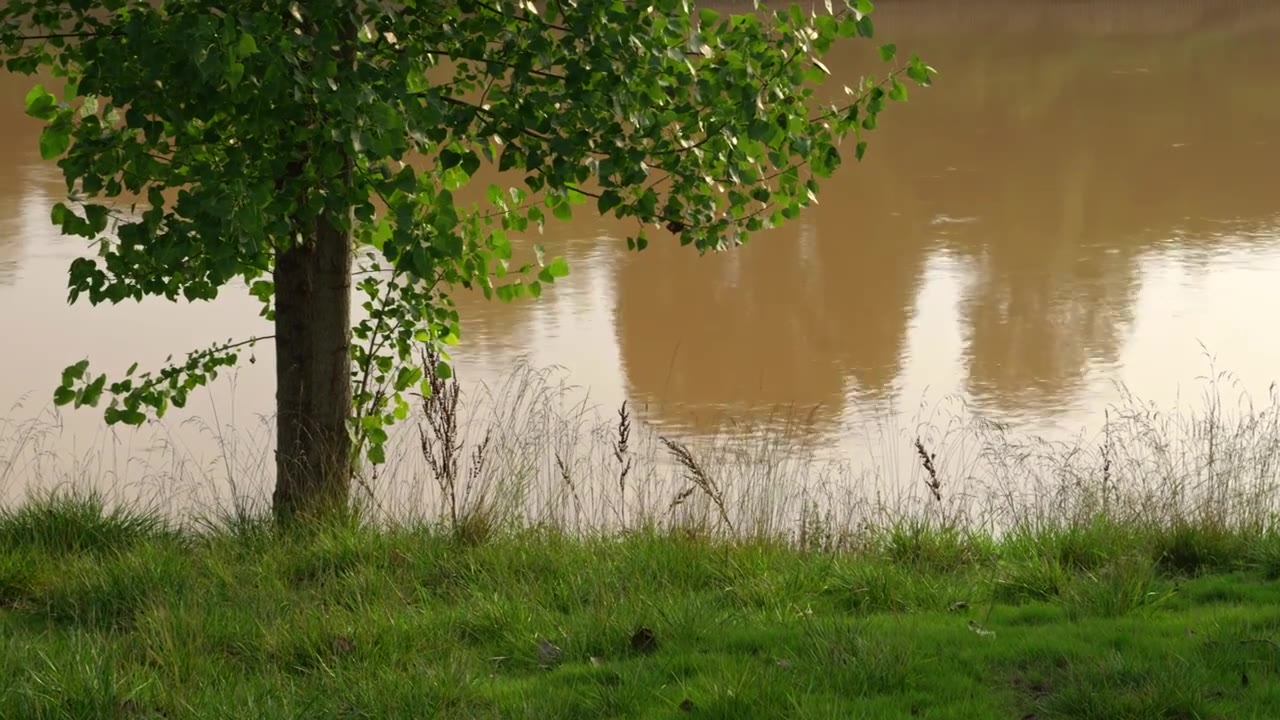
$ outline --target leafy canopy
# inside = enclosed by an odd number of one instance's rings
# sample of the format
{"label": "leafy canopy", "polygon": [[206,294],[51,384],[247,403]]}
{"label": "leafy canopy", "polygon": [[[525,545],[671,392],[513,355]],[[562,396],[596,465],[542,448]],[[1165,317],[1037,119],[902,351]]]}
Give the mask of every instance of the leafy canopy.
{"label": "leafy canopy", "polygon": [[[0,11],[0,51],[10,71],[29,73],[48,68],[67,81],[59,96],[38,84],[26,98],[27,113],[46,121],[39,147],[45,159],[58,158],[70,195],[51,215],[63,233],[88,239],[97,252],[70,264],[69,299],[116,303],[149,295],[210,301],[229,283],[244,283],[271,318],[275,255],[305,238],[298,230],[323,214],[351,233],[363,264],[356,283],[367,317],[353,327],[354,430],[377,462],[386,426],[407,413],[404,395],[425,380],[411,355],[421,342],[448,346],[461,335],[450,288],[476,288],[507,301],[539,294],[569,270],[562,258],[516,266],[510,236],[587,209],[636,221],[627,246],[642,250],[653,234],[670,234],[704,252],[732,247],[814,203],[819,185],[842,161],[841,141],[852,133],[858,159],[886,101],[906,99],[905,79],[928,85],[933,71],[917,58],[899,64],[893,44],[879,48],[888,72],[849,91],[848,105],[816,107],[811,95],[829,72],[821,58],[841,38],[872,37],[871,2],[847,0],[810,13],[799,8],[731,14],[696,8],[687,0],[405,0],[395,3],[366,0],[166,0],[10,0]],[[65,371],[56,402],[95,406],[107,394],[106,420],[135,424],[185,402],[190,391],[235,362],[244,344],[227,341],[149,374],[131,370],[112,383],[80,362]],[[454,196],[485,163],[497,165],[510,185],[488,187],[487,206],[462,207]],[[354,178],[344,175],[344,157],[354,161]]]}

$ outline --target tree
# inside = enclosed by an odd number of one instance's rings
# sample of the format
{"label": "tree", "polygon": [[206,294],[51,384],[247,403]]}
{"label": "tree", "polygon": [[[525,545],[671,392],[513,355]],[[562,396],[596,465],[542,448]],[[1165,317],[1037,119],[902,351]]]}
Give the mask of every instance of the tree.
{"label": "tree", "polygon": [[[86,238],[97,251],[69,267],[69,300],[116,303],[152,295],[210,301],[234,281],[243,281],[274,323],[277,358],[277,481],[272,503],[282,517],[345,505],[356,458],[382,462],[387,427],[408,414],[407,393],[426,385],[426,372],[449,373],[447,350],[462,334],[448,292],[473,287],[506,301],[536,296],[569,270],[561,258],[516,266],[508,232],[527,231],[593,200],[596,211],[637,222],[627,246],[642,251],[655,231],[704,252],[740,245],[751,233],[794,217],[817,197],[818,183],[841,163],[840,141],[854,133],[856,158],[886,101],[906,99],[903,77],[927,85],[933,71],[917,58],[898,64],[892,44],[880,48],[887,75],[850,90],[846,106],[812,107],[813,88],[829,73],[820,58],[838,39],[873,35],[869,0],[826,2],[824,11],[724,14],[679,0],[404,0],[394,3],[377,0],[10,0],[0,11],[0,51],[10,72],[50,71],[66,81],[60,97],[38,84],[26,98],[27,113],[48,122],[40,137],[41,155],[57,161],[67,180],[68,202],[56,204],[51,217],[64,234]],[[189,393],[234,363],[250,340],[209,346],[157,371],[138,373],[136,365],[111,382],[82,361],[65,370],[56,403],[105,407],[106,422],[136,424],[184,403]],[[488,208],[461,207],[454,195],[485,162],[497,165],[511,185],[488,187]],[[412,359],[423,343],[441,351],[439,367],[423,368]],[[352,324],[351,295],[362,300],[368,318]]]}

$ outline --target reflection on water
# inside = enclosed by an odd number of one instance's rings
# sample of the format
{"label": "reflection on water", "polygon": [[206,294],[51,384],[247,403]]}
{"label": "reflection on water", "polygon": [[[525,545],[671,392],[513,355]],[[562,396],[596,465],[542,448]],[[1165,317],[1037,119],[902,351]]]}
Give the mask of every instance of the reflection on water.
{"label": "reflection on water", "polygon": [[[879,32],[943,70],[938,85],[889,110],[863,164],[847,166],[824,186],[819,205],[791,225],[759,236],[746,248],[706,258],[658,238],[645,253],[626,253],[617,223],[585,216],[547,229],[547,251],[567,255],[575,274],[540,301],[507,306],[464,295],[464,374],[478,380],[502,378],[518,357],[562,366],[603,405],[631,398],[650,421],[689,433],[715,430],[727,419],[759,419],[789,405],[834,445],[856,454],[844,430],[873,413],[911,413],[923,397],[957,393],[984,411],[1037,430],[1093,425],[1121,381],[1152,400],[1171,399],[1204,370],[1201,342],[1255,388],[1265,388],[1280,365],[1280,340],[1257,331],[1280,300],[1280,215],[1273,138],[1280,108],[1267,68],[1280,64],[1280,9],[1266,2],[934,2],[883,3],[877,13]],[[27,79],[1,77],[0,171],[0,337],[30,350],[0,355],[0,408],[27,391],[48,392],[61,366],[85,355],[114,368],[259,329],[252,302],[230,297],[192,311],[155,302],[103,311],[64,307],[65,265],[76,250],[47,228],[48,206],[63,192],[59,178],[34,152],[37,124],[20,112]],[[269,361],[241,373],[237,414],[270,411]],[[833,91],[878,68],[870,44],[836,50]],[[97,416],[74,422],[87,433]],[[219,387],[203,410],[228,393]]]}

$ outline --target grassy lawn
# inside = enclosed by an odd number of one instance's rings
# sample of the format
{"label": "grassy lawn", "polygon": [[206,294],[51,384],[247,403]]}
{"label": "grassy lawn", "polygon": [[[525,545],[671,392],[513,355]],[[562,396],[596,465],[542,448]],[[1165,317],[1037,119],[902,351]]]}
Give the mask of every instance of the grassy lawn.
{"label": "grassy lawn", "polygon": [[899,528],[879,534],[861,551],[835,554],[770,544],[639,533],[616,539],[573,539],[553,532],[519,531],[464,544],[440,532],[333,526],[308,533],[282,533],[263,525],[199,534],[176,532],[145,516],[104,513],[91,503],[39,503],[0,515],[0,718],[958,718],[1280,718],[1280,556],[1280,537],[1243,535],[1195,527],[1140,531],[1099,523],[1083,528],[1016,534],[998,542],[956,533]]}

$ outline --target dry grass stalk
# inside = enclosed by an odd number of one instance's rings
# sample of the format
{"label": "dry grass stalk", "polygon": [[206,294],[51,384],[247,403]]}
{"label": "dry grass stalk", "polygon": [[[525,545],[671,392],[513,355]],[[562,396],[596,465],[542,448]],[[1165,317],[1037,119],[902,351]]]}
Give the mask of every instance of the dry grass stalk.
{"label": "dry grass stalk", "polygon": [[[421,350],[421,362],[431,393],[421,397],[421,421],[417,424],[421,452],[436,480],[448,508],[451,527],[459,528],[459,503],[458,472],[462,445],[458,419],[458,409],[461,392],[456,377],[443,378],[437,370],[440,357],[436,349],[428,345]],[[478,466],[473,460],[473,469]]]}
{"label": "dry grass stalk", "polygon": [[943,499],[940,490],[941,484],[935,464],[936,458],[936,453],[929,453],[924,446],[922,441],[918,436],[915,440],[914,446],[928,477],[925,481],[925,485],[929,490],[936,501],[940,503]]}
{"label": "dry grass stalk", "polygon": [[668,506],[668,513],[674,512],[678,507],[682,506],[695,491],[696,487],[691,485],[684,488],[675,495]]}
{"label": "dry grass stalk", "polygon": [[622,527],[626,529],[626,490],[627,480],[632,468],[633,461],[629,453],[629,444],[631,432],[631,419],[625,399],[618,410],[618,422],[616,428],[616,437],[612,450],[619,467],[619,471],[617,483],[619,491],[618,508],[619,523]]}
{"label": "dry grass stalk", "polygon": [[714,480],[695,459],[688,447],[678,441],[664,437],[658,439],[665,445],[669,452],[686,472],[686,477],[709,498],[717,509],[722,521],[732,534],[736,534],[736,528],[729,515],[723,494]]}
{"label": "dry grass stalk", "polygon": [[577,522],[581,523],[584,512],[584,506],[580,495],[577,488],[574,483],[572,474],[568,465],[557,450],[554,455],[554,459],[558,470],[563,487],[568,490],[574,502]]}

